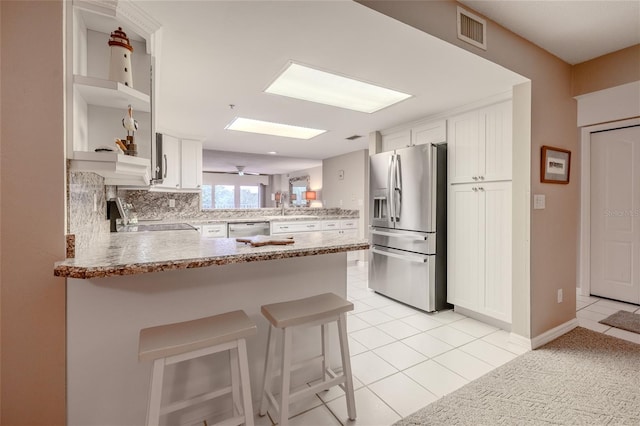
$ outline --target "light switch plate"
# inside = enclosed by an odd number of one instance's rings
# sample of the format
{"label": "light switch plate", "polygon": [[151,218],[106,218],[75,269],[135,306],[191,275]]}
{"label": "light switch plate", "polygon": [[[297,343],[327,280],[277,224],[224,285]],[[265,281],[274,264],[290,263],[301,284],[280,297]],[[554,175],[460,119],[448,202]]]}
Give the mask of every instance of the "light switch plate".
{"label": "light switch plate", "polygon": [[534,204],[533,208],[536,209],[545,209],[546,205],[546,198],[544,194],[534,194]]}

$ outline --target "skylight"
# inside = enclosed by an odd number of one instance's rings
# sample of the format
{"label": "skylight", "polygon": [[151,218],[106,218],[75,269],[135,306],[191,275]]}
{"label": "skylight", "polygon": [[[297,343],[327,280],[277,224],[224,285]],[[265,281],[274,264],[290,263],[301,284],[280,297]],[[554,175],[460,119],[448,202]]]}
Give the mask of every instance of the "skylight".
{"label": "skylight", "polygon": [[294,138],[307,140],[326,132],[326,130],[315,129],[271,122],[251,119],[239,117],[235,117],[225,128],[226,129],[261,134]]}
{"label": "skylight", "polygon": [[292,62],[265,91],[265,92],[352,110],[368,113],[373,113],[411,97],[411,95],[338,75],[297,64]]}

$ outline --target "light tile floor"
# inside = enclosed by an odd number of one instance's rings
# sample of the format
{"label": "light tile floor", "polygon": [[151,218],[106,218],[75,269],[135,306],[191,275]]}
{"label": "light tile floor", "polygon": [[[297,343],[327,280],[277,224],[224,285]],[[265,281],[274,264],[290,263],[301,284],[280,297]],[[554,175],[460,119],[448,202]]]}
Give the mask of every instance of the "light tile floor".
{"label": "light tile floor", "polygon": [[[428,314],[379,295],[367,288],[367,264],[360,263],[348,267],[348,299],[354,303],[355,308],[348,318],[348,327],[357,412],[357,421],[348,421],[345,398],[342,390],[334,389],[299,403],[292,410],[296,415],[290,419],[290,424],[304,426],[345,425],[388,426],[458,388],[522,354],[527,350],[509,342],[509,333],[451,311]],[[577,317],[580,326],[640,343],[640,335],[602,325],[596,322],[621,309],[638,312],[640,307],[593,297],[585,297],[577,295]],[[255,419],[258,426],[272,424],[270,416]]]}
{"label": "light tile floor", "polygon": [[576,315],[579,326],[640,344],[640,334],[638,334],[605,325],[597,322],[621,310],[625,310],[631,312],[640,313],[640,306],[591,296],[583,296],[578,293],[576,297]]}

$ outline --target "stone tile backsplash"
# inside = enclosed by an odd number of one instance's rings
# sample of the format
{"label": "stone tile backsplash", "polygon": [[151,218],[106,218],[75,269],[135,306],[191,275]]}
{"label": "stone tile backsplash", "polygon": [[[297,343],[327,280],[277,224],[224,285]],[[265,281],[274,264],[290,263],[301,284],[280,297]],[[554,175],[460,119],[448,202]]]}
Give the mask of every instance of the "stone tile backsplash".
{"label": "stone tile backsplash", "polygon": [[[281,214],[281,208],[241,209],[222,209],[200,210],[200,193],[173,193],[144,191],[140,190],[135,191],[121,190],[117,194],[127,202],[132,204],[139,220],[181,220],[185,219],[212,220],[230,218],[276,216]],[[342,216],[358,216],[358,210],[348,210],[337,208],[285,208],[286,215]],[[175,200],[175,207],[169,207],[169,199]]]}
{"label": "stone tile backsplash", "polygon": [[77,252],[104,238],[108,237],[110,231],[109,222],[106,217],[106,203],[107,197],[104,182],[104,178],[93,173],[79,172],[69,172],[68,185],[68,234],[75,234],[75,251]]}

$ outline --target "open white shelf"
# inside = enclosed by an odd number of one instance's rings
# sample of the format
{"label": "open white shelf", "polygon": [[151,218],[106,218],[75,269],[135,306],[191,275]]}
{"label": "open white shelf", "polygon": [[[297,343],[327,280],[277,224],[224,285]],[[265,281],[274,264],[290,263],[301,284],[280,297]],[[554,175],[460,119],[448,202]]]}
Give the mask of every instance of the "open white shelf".
{"label": "open white shelf", "polygon": [[131,105],[134,111],[151,112],[151,107],[150,96],[130,87],[118,82],[92,77],[78,75],[74,75],[74,85],[87,104],[91,105],[115,108],[126,110],[127,106]]}

